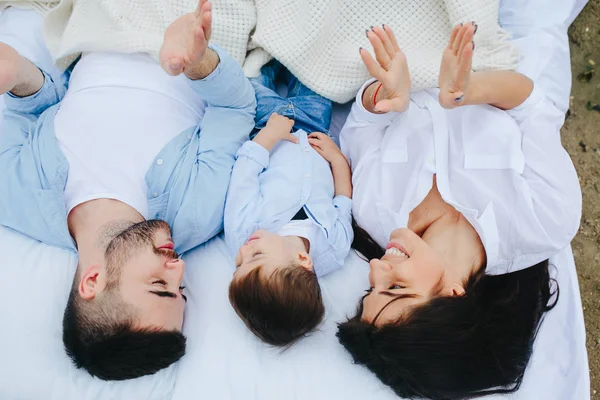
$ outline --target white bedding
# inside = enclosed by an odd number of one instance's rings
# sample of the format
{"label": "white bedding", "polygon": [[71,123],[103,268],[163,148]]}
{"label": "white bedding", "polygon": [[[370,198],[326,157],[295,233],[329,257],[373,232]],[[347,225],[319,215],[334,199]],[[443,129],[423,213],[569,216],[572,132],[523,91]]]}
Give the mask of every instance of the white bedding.
{"label": "white bedding", "polygon": [[[2,279],[0,296],[0,400],[170,399],[177,400],[200,399],[270,400],[289,399],[358,399],[381,400],[398,398],[366,369],[352,364],[349,356],[335,338],[335,323],[353,314],[358,299],[367,285],[368,266],[354,255],[350,256],[344,269],[321,280],[327,312],[326,320],[319,332],[285,351],[268,348],[249,333],[230,307],[227,297],[227,287],[233,270],[223,242],[219,237],[187,255],[187,269],[184,281],[189,292],[184,327],[188,340],[187,355],[176,365],[155,375],[125,382],[102,382],[73,367],[62,349],[61,320],[76,262],[69,253],[33,241],[0,227],[0,271]],[[561,291],[558,306],[547,315],[535,344],[534,355],[520,391],[514,395],[495,398],[577,400],[591,398],[583,316],[572,250],[568,248],[550,260],[556,267]],[[520,68],[535,79],[560,107],[566,111],[570,87],[569,51],[566,28],[586,3],[578,0],[503,0],[501,8],[501,24],[519,38],[518,43],[529,52]],[[33,15],[20,14],[21,21],[9,20],[23,28],[23,35],[31,35]],[[341,127],[347,107],[340,107],[333,123],[334,130]],[[0,30],[10,22],[0,17]]]}

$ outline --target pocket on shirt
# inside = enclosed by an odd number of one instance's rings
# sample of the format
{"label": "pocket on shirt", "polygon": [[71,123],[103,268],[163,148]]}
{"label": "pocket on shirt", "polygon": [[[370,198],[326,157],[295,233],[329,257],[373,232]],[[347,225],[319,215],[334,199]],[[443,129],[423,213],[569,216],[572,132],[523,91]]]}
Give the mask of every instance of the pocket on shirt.
{"label": "pocket on shirt", "polygon": [[408,161],[407,140],[406,136],[401,136],[399,132],[386,132],[381,145],[382,163],[404,163]]}
{"label": "pocket on shirt", "polygon": [[522,136],[519,126],[505,111],[489,106],[476,106],[463,113],[461,117],[462,120],[460,124],[464,154],[464,169],[512,169],[520,174],[523,172],[525,163],[522,147]]}

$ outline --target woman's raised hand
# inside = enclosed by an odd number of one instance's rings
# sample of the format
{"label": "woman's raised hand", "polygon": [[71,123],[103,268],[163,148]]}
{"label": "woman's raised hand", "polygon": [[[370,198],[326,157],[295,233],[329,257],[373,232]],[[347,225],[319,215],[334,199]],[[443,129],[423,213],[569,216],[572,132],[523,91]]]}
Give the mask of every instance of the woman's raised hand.
{"label": "woman's raised hand", "polygon": [[439,82],[440,93],[439,96],[439,101],[442,107],[449,109],[457,107],[464,103],[464,96],[466,95],[469,84],[472,65],[472,60],[474,47],[473,38],[478,26],[475,23],[457,25],[453,30],[448,44],[444,52],[440,69]]}
{"label": "woman's raised hand", "polygon": [[393,111],[402,112],[407,109],[410,101],[410,90],[411,84],[409,71],[405,55],[399,46],[392,30],[388,25],[373,27],[367,31],[367,36],[374,50],[376,58],[375,60],[366,49],[360,48],[360,55],[369,72],[380,83],[375,83],[370,98],[374,111],[381,113]]}

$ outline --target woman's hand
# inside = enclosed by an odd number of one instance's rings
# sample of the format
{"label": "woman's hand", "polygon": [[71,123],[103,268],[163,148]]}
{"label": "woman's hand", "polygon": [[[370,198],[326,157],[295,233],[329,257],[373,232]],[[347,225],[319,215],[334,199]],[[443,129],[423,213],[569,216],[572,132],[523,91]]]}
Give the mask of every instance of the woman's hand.
{"label": "woman's hand", "polygon": [[439,75],[439,89],[440,87],[439,101],[442,106],[447,109],[451,109],[463,104],[466,96],[470,80],[471,73],[473,52],[474,48],[473,37],[478,27],[473,23],[457,25],[453,30],[448,44],[444,52]]}
{"label": "woman's hand", "polygon": [[291,133],[294,123],[294,121],[288,118],[275,113],[273,113],[270,117],[265,128],[260,131],[254,139],[253,141],[261,145],[270,152],[277,143],[282,140],[287,140],[293,143],[298,143],[298,138]]}
{"label": "woman's hand", "polygon": [[376,61],[366,49],[360,48],[360,55],[369,72],[377,81],[366,90],[362,100],[367,110],[383,113],[392,111],[401,112],[406,110],[410,102],[410,94],[411,80],[406,57],[399,46],[391,28],[386,25],[382,27],[373,27],[367,34],[376,56]]}

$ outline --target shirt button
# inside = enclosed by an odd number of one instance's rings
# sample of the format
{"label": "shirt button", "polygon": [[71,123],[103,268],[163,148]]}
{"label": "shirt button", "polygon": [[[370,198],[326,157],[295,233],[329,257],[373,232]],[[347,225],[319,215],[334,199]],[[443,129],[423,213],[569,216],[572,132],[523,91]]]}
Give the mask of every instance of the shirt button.
{"label": "shirt button", "polygon": [[305,178],[310,178],[311,174],[310,176],[310,173],[306,173],[308,174],[305,174]]}
{"label": "shirt button", "polygon": [[153,192],[153,197],[156,198],[158,197],[158,193],[156,191],[154,194]]}
{"label": "shirt button", "polygon": [[156,162],[158,166],[159,164],[159,166],[163,165],[164,161],[162,159],[158,159]]}
{"label": "shirt button", "polygon": [[305,147],[304,150],[305,152],[309,152],[309,148],[307,147]]}

